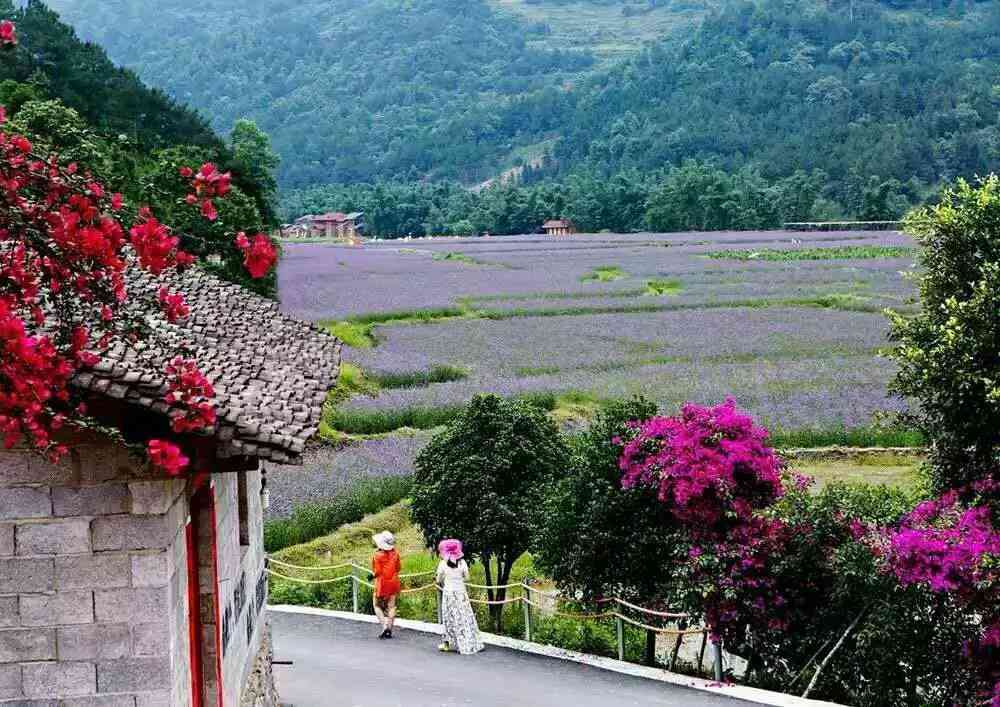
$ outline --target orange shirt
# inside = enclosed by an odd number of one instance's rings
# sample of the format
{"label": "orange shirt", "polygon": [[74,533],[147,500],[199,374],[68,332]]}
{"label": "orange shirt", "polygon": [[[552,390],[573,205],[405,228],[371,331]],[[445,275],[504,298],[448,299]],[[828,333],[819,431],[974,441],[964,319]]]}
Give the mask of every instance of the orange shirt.
{"label": "orange shirt", "polygon": [[381,598],[394,596],[400,593],[401,587],[399,576],[401,568],[400,556],[396,550],[387,551],[379,550],[374,555],[372,561],[372,570],[375,577],[375,595]]}

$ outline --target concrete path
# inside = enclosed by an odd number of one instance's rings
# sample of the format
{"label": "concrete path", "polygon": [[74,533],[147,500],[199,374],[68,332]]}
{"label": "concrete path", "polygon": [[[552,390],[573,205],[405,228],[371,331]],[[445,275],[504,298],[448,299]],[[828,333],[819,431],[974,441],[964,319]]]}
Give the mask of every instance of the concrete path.
{"label": "concrete path", "polygon": [[618,707],[633,706],[738,707],[749,702],[607,671],[594,667],[492,646],[474,657],[437,653],[438,636],[399,628],[391,641],[378,641],[375,625],[334,618],[272,611],[270,615],[275,647],[275,660],[294,660],[294,666],[274,666],[282,702],[297,707],[447,707],[466,705],[473,707]]}

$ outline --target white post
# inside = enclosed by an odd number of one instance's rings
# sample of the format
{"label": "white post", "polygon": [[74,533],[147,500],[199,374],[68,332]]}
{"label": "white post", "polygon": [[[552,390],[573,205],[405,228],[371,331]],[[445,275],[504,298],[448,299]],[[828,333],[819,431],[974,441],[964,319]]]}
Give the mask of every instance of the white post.
{"label": "white post", "polygon": [[722,682],[723,678],[723,669],[722,642],[720,638],[717,642],[713,640],[712,644],[714,651],[714,679],[718,682]]}

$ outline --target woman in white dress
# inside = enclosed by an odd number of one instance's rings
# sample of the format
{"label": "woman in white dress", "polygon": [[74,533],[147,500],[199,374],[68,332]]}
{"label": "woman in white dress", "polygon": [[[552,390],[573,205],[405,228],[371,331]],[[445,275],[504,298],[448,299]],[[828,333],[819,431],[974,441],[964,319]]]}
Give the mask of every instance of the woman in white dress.
{"label": "woman in white dress", "polygon": [[444,652],[456,651],[463,655],[473,654],[483,650],[484,646],[480,638],[476,618],[470,603],[465,584],[469,576],[469,568],[463,557],[462,543],[458,540],[448,539],[439,543],[438,551],[441,559],[437,569],[437,582],[442,591],[442,620],[444,631],[444,640],[438,649]]}

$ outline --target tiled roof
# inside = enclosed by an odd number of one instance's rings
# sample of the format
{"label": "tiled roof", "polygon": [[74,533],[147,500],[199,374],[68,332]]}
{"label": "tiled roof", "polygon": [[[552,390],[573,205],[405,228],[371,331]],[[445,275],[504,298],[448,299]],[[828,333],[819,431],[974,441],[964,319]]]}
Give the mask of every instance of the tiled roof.
{"label": "tiled roof", "polygon": [[543,228],[561,228],[568,227],[572,224],[568,220],[562,219],[558,219],[556,220],[548,220],[543,224]]}
{"label": "tiled roof", "polygon": [[340,342],[316,327],[280,313],[277,303],[220,280],[194,267],[183,273],[170,272],[157,277],[142,272],[128,285],[131,293],[155,294],[162,285],[185,296],[191,315],[181,323],[169,324],[159,312],[146,320],[155,334],[135,344],[115,344],[96,367],[76,375],[75,386],[167,414],[170,408],[163,400],[166,390],[163,372],[168,360],[179,353],[195,359],[215,389],[217,454],[221,457],[252,456],[279,462],[296,462],[308,439],[316,432],[326,394],[336,384],[340,363]]}

